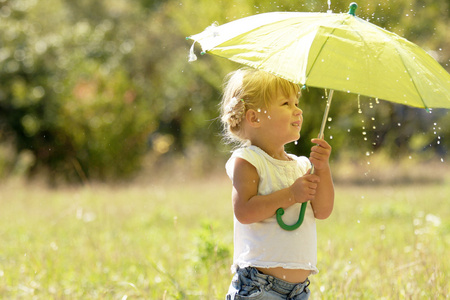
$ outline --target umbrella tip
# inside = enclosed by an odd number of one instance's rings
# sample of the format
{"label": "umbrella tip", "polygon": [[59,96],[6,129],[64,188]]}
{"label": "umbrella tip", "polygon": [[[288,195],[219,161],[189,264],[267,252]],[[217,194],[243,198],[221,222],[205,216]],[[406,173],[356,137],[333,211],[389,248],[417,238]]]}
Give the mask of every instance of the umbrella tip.
{"label": "umbrella tip", "polygon": [[352,2],[349,7],[349,11],[348,14],[355,16],[355,12],[358,6],[356,2]]}

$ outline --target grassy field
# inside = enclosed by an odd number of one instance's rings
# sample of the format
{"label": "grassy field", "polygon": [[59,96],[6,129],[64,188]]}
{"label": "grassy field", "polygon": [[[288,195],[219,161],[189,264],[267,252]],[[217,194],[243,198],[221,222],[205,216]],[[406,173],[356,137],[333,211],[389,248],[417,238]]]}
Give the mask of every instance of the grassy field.
{"label": "grassy field", "polygon": [[[75,188],[50,189],[40,185],[10,181],[0,184],[0,299],[223,299],[231,279],[230,270],[232,251],[232,216],[229,180],[220,176],[208,180],[171,183],[154,183],[117,186],[94,185]],[[395,186],[377,185],[364,186],[338,185],[335,210],[329,219],[318,222],[318,252],[320,273],[311,278],[312,299],[444,299],[450,295],[449,275],[450,271],[450,183],[446,182]]]}

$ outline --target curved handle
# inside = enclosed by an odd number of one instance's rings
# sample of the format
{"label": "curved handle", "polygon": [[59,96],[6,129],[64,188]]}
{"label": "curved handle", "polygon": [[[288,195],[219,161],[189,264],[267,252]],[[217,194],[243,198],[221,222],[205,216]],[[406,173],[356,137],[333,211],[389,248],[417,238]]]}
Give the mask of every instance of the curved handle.
{"label": "curved handle", "polygon": [[282,221],[282,216],[284,213],[284,209],[282,208],[277,209],[276,214],[277,221],[280,227],[285,230],[290,231],[294,230],[301,226],[301,225],[303,222],[306,209],[307,205],[307,202],[303,202],[305,203],[302,203],[298,221],[294,224],[290,225],[285,224],[283,220]]}

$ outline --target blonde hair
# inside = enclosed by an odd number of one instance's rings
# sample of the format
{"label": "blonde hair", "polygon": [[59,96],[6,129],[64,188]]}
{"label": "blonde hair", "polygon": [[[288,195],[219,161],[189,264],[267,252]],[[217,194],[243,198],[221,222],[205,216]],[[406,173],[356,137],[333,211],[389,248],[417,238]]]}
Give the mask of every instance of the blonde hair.
{"label": "blonde hair", "polygon": [[246,112],[250,109],[258,110],[268,108],[273,98],[277,96],[279,92],[283,93],[286,98],[293,94],[300,95],[300,88],[298,85],[264,71],[258,69],[248,68],[243,68],[230,73],[225,78],[223,98],[220,104],[221,117],[224,133],[225,142],[236,142],[241,145],[247,144],[248,142],[243,129],[242,123],[245,118]]}

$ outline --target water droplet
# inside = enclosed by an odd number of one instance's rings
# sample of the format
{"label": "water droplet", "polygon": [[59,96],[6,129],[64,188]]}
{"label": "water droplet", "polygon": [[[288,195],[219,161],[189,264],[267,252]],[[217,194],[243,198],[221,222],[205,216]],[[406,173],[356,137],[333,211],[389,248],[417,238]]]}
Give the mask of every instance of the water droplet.
{"label": "water droplet", "polygon": [[367,151],[366,154],[366,156],[370,156],[370,152]]}
{"label": "water droplet", "polygon": [[332,118],[330,117],[328,117],[328,122],[331,122],[332,120]]}
{"label": "water droplet", "polygon": [[358,105],[358,113],[362,114],[360,113],[362,113],[360,102],[360,94],[358,94],[357,99],[358,103],[357,101]]}

